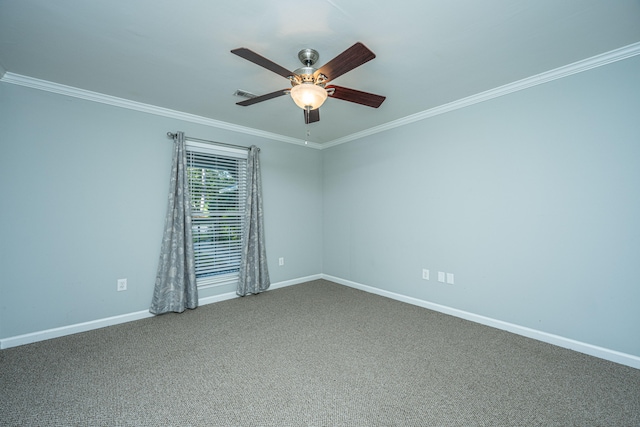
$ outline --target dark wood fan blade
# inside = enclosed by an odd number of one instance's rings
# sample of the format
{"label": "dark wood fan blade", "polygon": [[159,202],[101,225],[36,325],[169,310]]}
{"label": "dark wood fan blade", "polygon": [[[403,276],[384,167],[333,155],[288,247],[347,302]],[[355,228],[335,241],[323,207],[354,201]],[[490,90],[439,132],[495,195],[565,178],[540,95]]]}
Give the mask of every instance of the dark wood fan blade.
{"label": "dark wood fan blade", "polygon": [[366,47],[362,43],[358,42],[337,56],[319,69],[314,75],[316,77],[320,74],[327,76],[327,81],[332,80],[375,58],[375,54]]}
{"label": "dark wood fan blade", "polygon": [[292,72],[279,65],[268,59],[246,48],[239,48],[237,49],[231,50],[231,52],[245,59],[269,70],[286,78],[295,75]]}
{"label": "dark wood fan blade", "polygon": [[374,108],[378,108],[387,97],[338,86],[330,85],[326,87],[326,88],[330,97],[347,101],[356,103]]}
{"label": "dark wood fan blade", "polygon": [[236,103],[236,105],[245,106],[253,105],[254,104],[275,98],[289,93],[288,89],[281,90],[270,93],[252,98]]}
{"label": "dark wood fan blade", "polygon": [[318,109],[312,110],[304,110],[305,124],[309,124],[314,122],[318,122],[320,120],[319,111],[319,107]]}

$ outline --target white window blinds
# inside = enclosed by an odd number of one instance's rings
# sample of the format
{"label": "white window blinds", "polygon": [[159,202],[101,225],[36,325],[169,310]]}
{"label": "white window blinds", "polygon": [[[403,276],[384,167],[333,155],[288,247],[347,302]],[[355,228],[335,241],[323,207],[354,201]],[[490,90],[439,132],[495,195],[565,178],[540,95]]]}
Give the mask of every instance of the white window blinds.
{"label": "white window blinds", "polygon": [[237,283],[241,257],[241,248],[243,231],[242,227],[246,195],[246,151],[200,143],[187,141],[188,180],[190,189],[192,216],[192,229],[196,269],[196,277],[198,288]]}

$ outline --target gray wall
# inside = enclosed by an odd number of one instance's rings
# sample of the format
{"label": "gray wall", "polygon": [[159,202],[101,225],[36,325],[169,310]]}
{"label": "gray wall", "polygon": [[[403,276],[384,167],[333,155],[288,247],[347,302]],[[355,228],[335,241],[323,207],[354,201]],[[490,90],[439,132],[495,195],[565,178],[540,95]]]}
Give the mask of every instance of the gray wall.
{"label": "gray wall", "polygon": [[[275,283],[322,273],[595,345],[640,356],[640,262],[640,164],[640,83],[640,58],[636,57],[321,151],[72,98],[0,82],[0,339],[148,309],[151,298],[165,213],[171,145],[164,133],[181,129],[191,136],[262,148],[266,233],[271,279]],[[436,282],[437,270],[456,274],[454,286]],[[116,293],[116,278],[129,278],[129,291]],[[203,297],[234,291],[229,286],[201,291]],[[421,280],[421,269],[431,269],[431,281]],[[277,267],[277,257],[286,257],[285,267]]]}
{"label": "gray wall", "polygon": [[[275,283],[320,273],[322,269],[322,244],[321,225],[322,157],[320,151],[40,91],[0,82],[0,196],[0,339],[148,309],[152,295],[164,222],[173,142],[165,137],[167,131],[183,130],[187,135],[247,146],[254,144],[261,148],[266,237],[271,279]],[[201,290],[202,297],[234,291],[231,286]],[[127,277],[129,291],[116,292],[116,279]],[[277,260],[281,256],[286,258],[285,267],[279,267]]]}
{"label": "gray wall", "polygon": [[[640,356],[640,57],[635,57],[325,150],[324,155],[324,274],[615,350]],[[437,282],[437,271],[455,273],[454,286]],[[432,270],[429,282],[420,279],[423,267]]]}

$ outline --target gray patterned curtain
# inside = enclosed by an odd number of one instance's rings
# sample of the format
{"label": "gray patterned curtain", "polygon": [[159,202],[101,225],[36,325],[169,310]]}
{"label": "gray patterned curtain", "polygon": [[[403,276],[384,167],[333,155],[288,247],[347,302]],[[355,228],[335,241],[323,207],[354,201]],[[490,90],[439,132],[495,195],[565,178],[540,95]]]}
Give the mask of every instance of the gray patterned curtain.
{"label": "gray patterned curtain", "polygon": [[184,132],[178,132],[174,137],[174,150],[167,210],[164,233],[153,298],[151,303],[150,312],[154,314],[160,314],[168,312],[182,312],[187,308],[192,309],[198,307],[198,298],[195,273],[195,266],[192,233],[190,200],[187,175],[187,163],[184,136]]}
{"label": "gray patterned curtain", "polygon": [[238,295],[256,294],[268,289],[270,282],[267,264],[264,234],[261,179],[259,159],[258,155],[259,149],[255,146],[251,146],[248,153],[247,166],[247,196],[244,223],[244,234],[241,263],[237,291]]}

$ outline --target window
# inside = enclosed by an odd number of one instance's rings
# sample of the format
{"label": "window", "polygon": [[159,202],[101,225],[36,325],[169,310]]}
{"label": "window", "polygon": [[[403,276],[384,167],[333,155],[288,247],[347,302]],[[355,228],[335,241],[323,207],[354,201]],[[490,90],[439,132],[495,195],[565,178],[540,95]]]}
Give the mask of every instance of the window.
{"label": "window", "polygon": [[196,281],[199,288],[237,283],[242,251],[243,220],[246,195],[246,187],[247,151],[189,141],[187,141],[187,168],[191,200],[192,218],[192,229],[195,259]]}

